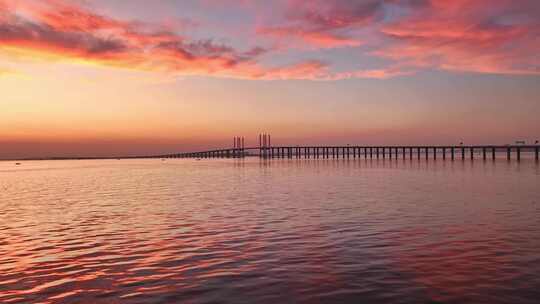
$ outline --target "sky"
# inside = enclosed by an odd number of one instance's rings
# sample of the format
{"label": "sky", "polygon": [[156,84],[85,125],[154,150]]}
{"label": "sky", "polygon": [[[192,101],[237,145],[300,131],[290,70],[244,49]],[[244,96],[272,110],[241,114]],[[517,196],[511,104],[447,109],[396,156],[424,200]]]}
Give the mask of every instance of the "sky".
{"label": "sky", "polygon": [[248,145],[257,145],[259,132],[271,133],[274,145],[319,144],[397,145],[402,144],[508,144],[522,139],[530,143],[540,138],[540,1],[536,0],[241,0],[72,0],[0,0],[0,158],[146,155],[230,147],[234,136],[244,136]]}

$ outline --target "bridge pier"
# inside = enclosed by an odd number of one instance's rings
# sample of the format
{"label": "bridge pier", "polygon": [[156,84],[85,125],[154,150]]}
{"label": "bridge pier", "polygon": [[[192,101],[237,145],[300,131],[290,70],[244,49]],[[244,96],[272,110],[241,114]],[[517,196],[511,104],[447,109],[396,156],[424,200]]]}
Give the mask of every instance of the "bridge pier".
{"label": "bridge pier", "polygon": [[437,160],[439,152],[442,154],[442,159],[446,161],[448,149],[450,150],[450,158],[455,161],[456,157],[456,149],[461,149],[461,157],[463,161],[467,158],[474,160],[476,151],[480,159],[480,153],[483,160],[486,161],[491,153],[491,159],[495,161],[497,150],[506,152],[507,156],[507,160],[511,160],[512,149],[516,149],[516,159],[520,162],[523,151],[534,153],[534,160],[539,161],[540,145],[518,145],[496,146],[492,145],[480,146],[365,146],[290,146],[275,147],[269,146],[269,141],[265,138],[261,138],[261,146],[246,149],[243,144],[243,138],[239,137],[235,140],[235,147],[231,148],[153,156],[147,158],[202,158],[206,159],[221,158],[244,158],[250,155],[250,150],[260,150],[259,154],[261,158],[276,158],[317,159],[321,158],[326,159],[338,159],[342,158],[347,159],[361,159],[363,153],[364,159],[382,159],[407,159],[407,153],[409,154],[408,158],[412,160],[415,153],[419,161],[423,153],[426,160],[430,159],[433,152],[433,160]]}

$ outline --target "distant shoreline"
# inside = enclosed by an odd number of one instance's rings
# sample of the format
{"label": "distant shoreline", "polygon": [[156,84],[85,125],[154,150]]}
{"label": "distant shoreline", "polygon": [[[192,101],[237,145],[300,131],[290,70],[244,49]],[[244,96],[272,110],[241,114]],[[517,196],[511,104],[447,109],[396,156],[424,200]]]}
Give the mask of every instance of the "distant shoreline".
{"label": "distant shoreline", "polygon": [[41,161],[62,160],[111,160],[132,159],[140,159],[147,158],[149,157],[140,156],[136,157],[58,157],[36,158],[8,159],[0,159],[0,162],[19,161]]}

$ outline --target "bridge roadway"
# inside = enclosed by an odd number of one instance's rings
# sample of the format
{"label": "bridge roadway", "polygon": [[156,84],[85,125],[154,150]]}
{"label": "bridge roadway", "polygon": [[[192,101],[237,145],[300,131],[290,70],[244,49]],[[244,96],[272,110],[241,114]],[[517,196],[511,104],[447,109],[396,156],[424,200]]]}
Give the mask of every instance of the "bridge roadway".
{"label": "bridge roadway", "polygon": [[303,158],[325,159],[334,158],[356,158],[375,159],[396,158],[411,159],[416,158],[435,159],[439,158],[455,160],[456,158],[464,160],[467,158],[474,159],[477,157],[485,160],[488,158],[495,159],[497,154],[503,152],[508,160],[512,160],[512,154],[519,162],[523,152],[533,152],[536,161],[539,161],[539,145],[506,145],[502,146],[498,145],[450,146],[351,146],[271,146],[236,148],[230,148],[162,155],[152,156],[146,158],[233,158],[258,157],[267,159],[280,158],[294,158],[298,159]]}

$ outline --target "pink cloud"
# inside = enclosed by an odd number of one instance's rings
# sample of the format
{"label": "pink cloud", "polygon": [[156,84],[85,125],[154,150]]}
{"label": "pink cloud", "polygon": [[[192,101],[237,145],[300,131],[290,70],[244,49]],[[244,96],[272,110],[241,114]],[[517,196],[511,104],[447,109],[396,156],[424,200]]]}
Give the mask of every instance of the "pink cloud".
{"label": "pink cloud", "polygon": [[[363,71],[354,71],[335,74],[328,78],[355,77],[368,77],[383,78],[411,74],[413,70],[432,69],[498,74],[540,74],[539,56],[540,50],[540,2],[533,0],[524,0],[519,2],[508,0],[422,0],[310,1],[288,0],[283,13],[284,18],[279,26],[267,25],[259,28],[258,33],[281,42],[290,40],[289,47],[293,48],[299,45],[310,48],[331,48],[363,46],[370,51],[364,54],[388,59],[394,62],[389,65],[393,68],[381,68]],[[361,37],[358,30],[369,29],[375,34],[369,37]]]}
{"label": "pink cloud", "polygon": [[325,66],[318,62],[306,60],[290,65],[275,67],[262,66],[256,59],[268,52],[266,48],[254,47],[241,51],[225,44],[215,43],[212,39],[204,40],[193,40],[165,30],[150,30],[139,22],[130,22],[97,14],[84,7],[61,1],[49,0],[47,1],[27,2],[21,5],[12,1],[0,1],[2,12],[0,23],[0,46],[30,51],[32,55],[41,54],[52,56],[57,60],[81,59],[105,65],[124,68],[159,71],[188,75],[209,75],[219,77],[227,77],[251,79],[312,79],[320,76]]}
{"label": "pink cloud", "polygon": [[[272,18],[267,18],[256,26],[254,36],[244,40],[262,42],[270,45],[250,45],[240,48],[220,42],[222,37],[211,37],[204,39],[190,37],[190,26],[181,22],[165,22],[161,24],[150,24],[136,20],[125,20],[100,13],[77,2],[58,0],[0,0],[0,49],[5,48],[22,50],[34,56],[44,55],[55,60],[82,60],[114,67],[164,72],[182,75],[203,75],[249,79],[295,79],[332,80],[350,78],[372,78],[383,79],[411,74],[423,69],[511,74],[540,74],[540,2],[533,0],[514,1],[506,0],[379,0],[357,1],[350,0],[330,1],[317,0],[311,1],[287,0],[272,2],[274,8]],[[356,56],[383,58],[387,63],[367,69],[352,68],[348,71],[335,71],[332,57],[314,60],[309,55],[312,50],[324,50],[344,47]],[[295,64],[283,65],[271,64],[277,42],[280,55],[291,55],[298,59]],[[248,0],[239,3],[229,0],[227,6],[238,5],[245,10],[254,10],[255,15],[269,14]],[[360,34],[367,28],[371,36]],[[398,10],[399,14],[387,14]]]}
{"label": "pink cloud", "polygon": [[265,28],[260,28],[257,32],[260,34],[271,36],[281,40],[292,38],[293,39],[298,39],[299,42],[303,44],[307,43],[309,45],[318,48],[328,48],[351,47],[362,45],[360,41],[336,34],[316,31],[308,31],[293,27],[269,27]]}
{"label": "pink cloud", "polygon": [[283,10],[284,24],[260,26],[256,33],[283,40],[290,39],[312,47],[321,48],[355,47],[362,44],[360,37],[353,37],[348,31],[364,27],[374,22],[378,19],[382,5],[382,1],[378,0],[372,1],[323,1],[319,0],[313,1],[308,1],[288,0]]}
{"label": "pink cloud", "polygon": [[540,62],[538,58],[540,51],[540,21],[540,3],[536,1],[515,2],[502,0],[492,1],[477,1],[468,0],[450,1],[432,0],[430,4],[415,12],[411,16],[382,27],[382,33],[391,39],[389,44],[373,52],[373,54],[419,67],[428,67],[437,69],[487,73],[514,74],[540,74]]}

